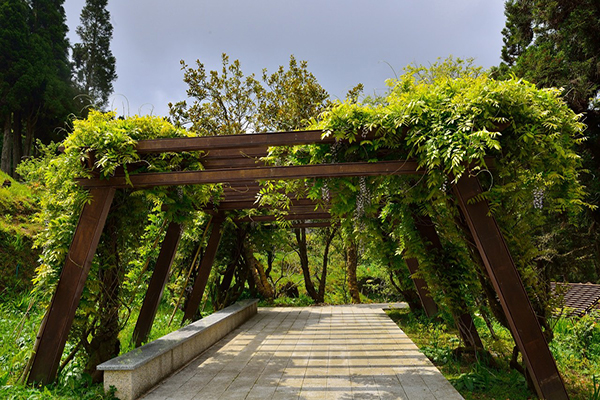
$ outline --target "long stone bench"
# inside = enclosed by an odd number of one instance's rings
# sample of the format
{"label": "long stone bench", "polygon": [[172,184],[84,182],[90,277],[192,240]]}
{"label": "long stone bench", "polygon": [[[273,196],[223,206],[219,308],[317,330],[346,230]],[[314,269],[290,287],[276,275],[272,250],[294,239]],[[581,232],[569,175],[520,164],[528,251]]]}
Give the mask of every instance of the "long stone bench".
{"label": "long stone bench", "polygon": [[107,392],[111,386],[116,387],[116,396],[123,400],[134,400],[168,376],[186,364],[247,320],[257,313],[257,300],[252,299],[241,301],[235,304],[127,353],[99,365],[96,369],[104,371],[104,387]]}

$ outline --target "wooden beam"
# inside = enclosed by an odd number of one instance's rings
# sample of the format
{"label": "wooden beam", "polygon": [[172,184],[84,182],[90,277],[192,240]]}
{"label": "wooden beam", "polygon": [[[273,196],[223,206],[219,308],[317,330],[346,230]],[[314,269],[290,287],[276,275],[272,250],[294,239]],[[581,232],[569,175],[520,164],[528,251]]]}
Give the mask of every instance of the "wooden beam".
{"label": "wooden beam", "polygon": [[242,168],[240,167],[251,168],[261,166],[265,166],[264,162],[257,159],[249,158],[235,158],[231,159],[207,160],[200,160],[203,166],[206,170],[215,169]]}
{"label": "wooden beam", "polygon": [[405,260],[413,281],[417,290],[417,293],[427,316],[431,318],[435,316],[439,310],[437,305],[431,296],[428,286],[425,280],[414,276],[418,271],[418,263],[417,259],[413,258],[406,258]]}
{"label": "wooden beam", "polygon": [[329,221],[325,221],[323,222],[306,222],[294,223],[292,224],[292,228],[319,228],[335,226]]}
{"label": "wooden beam", "polygon": [[234,149],[204,149],[202,154],[200,156],[200,161],[207,160],[221,160],[245,158],[248,159],[255,159],[269,155],[268,154],[268,146],[264,146],[262,147],[236,148]]}
{"label": "wooden beam", "polygon": [[[258,209],[271,208],[273,207],[269,205],[262,205],[258,204],[255,200],[240,200],[228,201],[226,197],[226,199],[217,204],[208,204],[206,208],[211,209],[218,209],[223,211],[228,210]],[[312,211],[318,204],[316,201],[308,199],[292,199],[290,202],[291,209],[296,209],[302,207]],[[323,209],[320,205],[319,209]]]}
{"label": "wooden beam", "polygon": [[[283,216],[283,220],[311,220],[330,219],[331,215],[327,212],[311,212],[313,213],[294,214],[290,214]],[[234,222],[272,222],[277,220],[276,216],[272,215],[258,215],[256,216],[247,217],[239,218],[235,219]]]}
{"label": "wooden beam", "polygon": [[212,218],[212,228],[206,249],[204,252],[191,294],[188,300],[184,313],[183,322],[192,321],[194,316],[200,305],[210,274],[220,241],[222,235],[221,230],[221,226],[224,218],[222,214],[218,214]]}
{"label": "wooden beam", "polygon": [[27,383],[48,384],[54,380],[83,290],[90,268],[115,192],[114,188],[97,188],[90,191],[90,201],[85,204],[81,214],[53,297],[37,339],[37,349],[33,355],[32,365]]}
{"label": "wooden beam", "polygon": [[551,400],[569,399],[565,387],[527,294],[509,250],[495,219],[490,213],[487,201],[474,201],[482,192],[478,179],[464,174],[458,181],[453,189],[476,243],[491,281],[495,289],[510,326],[515,341],[520,350],[535,387],[537,393],[540,398]]}
{"label": "wooden beam", "polygon": [[332,164],[325,164],[294,166],[258,167],[251,169],[239,168],[216,170],[152,173],[144,173],[129,176],[131,185],[126,182],[125,176],[117,176],[107,179],[88,179],[78,178],[77,182],[84,187],[107,187],[126,188],[131,187],[138,188],[145,187],[224,183],[266,180],[280,180],[314,178],[327,178],[361,176],[396,175],[405,174],[423,174],[425,170],[419,169],[416,161],[401,161],[363,162]]}
{"label": "wooden beam", "polygon": [[150,332],[159,304],[161,300],[164,288],[168,280],[172,264],[182,232],[182,228],[180,224],[171,222],[167,229],[166,235],[162,243],[159,255],[157,259],[140,312],[134,330],[132,339],[135,344],[135,347],[139,347],[142,343],[146,341]]}
{"label": "wooden beam", "polygon": [[334,143],[336,139],[331,136],[326,138],[322,138],[323,131],[319,130],[314,130],[310,131],[282,132],[247,134],[216,136],[209,136],[185,138],[170,138],[147,140],[143,140],[138,142],[136,149],[139,154],[169,152],[185,152],[207,150],[233,149],[245,147],[285,146],[318,143]]}

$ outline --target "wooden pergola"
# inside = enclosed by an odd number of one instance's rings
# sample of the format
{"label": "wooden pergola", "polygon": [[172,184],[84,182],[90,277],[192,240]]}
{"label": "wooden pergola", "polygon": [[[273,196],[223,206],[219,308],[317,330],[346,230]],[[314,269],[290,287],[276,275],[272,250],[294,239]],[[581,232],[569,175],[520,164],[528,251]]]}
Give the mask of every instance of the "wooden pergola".
{"label": "wooden pergola", "polygon": [[[28,382],[47,384],[54,380],[67,339],[102,231],[116,190],[127,188],[141,189],[150,187],[201,184],[224,184],[224,200],[208,208],[213,213],[211,233],[185,313],[185,319],[191,319],[200,304],[219,243],[223,211],[254,208],[261,180],[272,180],[413,174],[424,174],[415,161],[399,158],[391,161],[365,162],[293,166],[267,166],[258,159],[267,155],[268,147],[336,143],[333,137],[322,137],[323,131],[309,131],[266,133],[203,137],[162,139],[139,141],[136,151],[141,155],[155,153],[203,151],[200,161],[206,170],[194,171],[130,174],[130,185],[122,172],[108,179],[77,179],[80,185],[90,190],[91,201],[84,206],[51,304],[41,327]],[[551,399],[569,399],[563,382],[508,248],[494,217],[490,215],[487,201],[469,201],[483,192],[476,177],[464,174],[453,187],[453,191],[475,241],[487,272],[499,299],[515,340],[540,398]],[[134,332],[138,343],[148,335],[165,286],[181,234],[181,226],[172,222],[168,227]],[[287,219],[296,221],[296,227],[327,226],[330,215],[327,209],[315,208],[315,202],[304,198],[294,198]],[[435,312],[435,307],[422,282],[417,282],[417,289],[427,313]],[[273,216],[266,215],[243,219],[238,221],[273,221]],[[435,229],[423,232],[435,247],[436,243]],[[417,270],[416,260],[406,260],[412,274]]]}

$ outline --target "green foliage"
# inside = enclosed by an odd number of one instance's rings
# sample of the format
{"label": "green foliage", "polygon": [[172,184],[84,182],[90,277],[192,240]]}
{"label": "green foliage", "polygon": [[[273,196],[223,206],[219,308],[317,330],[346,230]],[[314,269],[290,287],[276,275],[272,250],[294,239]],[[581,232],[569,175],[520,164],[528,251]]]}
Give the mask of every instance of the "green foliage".
{"label": "green foliage", "polygon": [[[496,338],[492,337],[487,329],[479,329],[486,348],[493,354],[498,367],[493,368],[484,364],[481,360],[471,364],[466,360],[456,358],[454,348],[458,341],[457,332],[446,325],[409,312],[405,309],[390,311],[389,315],[441,371],[465,399],[492,399],[496,398],[527,399],[534,395],[528,390],[524,376],[509,367],[513,344],[509,331],[498,324],[493,324]],[[598,327],[594,314],[580,319],[568,319],[562,318],[554,322],[555,337],[550,346],[560,372],[564,379],[570,398],[577,399],[594,399],[598,391],[596,382],[600,366],[600,359],[597,354],[600,337],[597,333]],[[482,318],[476,317],[475,322],[479,328],[483,323]],[[581,351],[590,347],[596,349],[586,353]],[[590,330],[596,332],[590,336]]]}
{"label": "green foliage", "polygon": [[306,126],[311,118],[315,117],[329,105],[329,95],[318,83],[315,77],[308,70],[307,61],[298,61],[291,55],[288,68],[280,66],[276,72],[269,74],[265,68],[262,73],[262,84],[253,74],[245,76],[238,59],[230,63],[228,55],[222,54],[222,71],[206,71],[204,65],[197,59],[197,69],[190,68],[183,60],[181,63],[184,74],[184,82],[188,84],[187,96],[195,99],[193,104],[189,106],[185,101],[169,104],[171,117],[177,125],[191,123],[190,130],[196,133],[200,136],[238,134],[254,131],[294,130]]}
{"label": "green foliage", "polygon": [[6,290],[12,291],[25,290],[31,288],[31,282],[36,266],[38,253],[32,250],[33,238],[42,227],[31,220],[33,215],[38,209],[36,197],[29,187],[13,180],[7,175],[0,171],[0,182],[10,181],[10,187],[0,187],[0,293]]}
{"label": "green foliage", "polygon": [[197,99],[189,108],[185,100],[174,104],[169,103],[170,115],[178,125],[192,123],[190,130],[201,136],[238,134],[246,132],[254,128],[257,111],[257,100],[265,91],[253,75],[244,76],[238,59],[229,64],[229,57],[223,53],[222,58],[223,67],[220,75],[218,70],[207,73],[203,64],[197,59],[197,69],[192,69],[182,59],[181,63],[184,73],[184,82],[188,84],[187,96]]}
{"label": "green foliage", "polygon": [[[64,142],[64,152],[56,155],[56,146],[42,147],[43,158],[23,164],[19,173],[44,188],[40,201],[42,211],[35,217],[47,227],[37,237],[35,243],[41,250],[41,261],[34,282],[34,293],[41,305],[48,305],[70,244],[81,208],[89,198],[89,194],[77,185],[75,178],[92,176],[90,166],[99,171],[102,178],[111,176],[118,167],[124,166],[126,173],[134,162],[136,171],[165,171],[173,168],[201,170],[197,155],[187,154],[164,154],[147,156],[142,160],[135,151],[137,140],[167,137],[179,137],[187,135],[183,130],[174,127],[163,119],[152,117],[135,117],[115,120],[113,113],[103,114],[92,110],[87,120],[74,121],[74,130]],[[167,221],[186,222],[195,208],[204,206],[213,192],[213,186],[189,186],[176,190],[157,188],[143,191],[121,190],[116,194],[88,278],[71,334],[72,344],[81,341],[90,356],[95,353],[97,341],[117,340],[116,335],[129,319],[132,304],[140,293],[140,288],[151,273],[157,252],[156,244],[164,233],[161,228]],[[108,335],[101,339],[95,340],[97,335]],[[106,359],[117,354],[99,356]],[[168,211],[162,211],[164,206],[168,206]],[[91,372],[95,365],[89,365]]]}
{"label": "green foliage", "polygon": [[502,50],[503,63],[492,71],[495,76],[505,79],[515,76],[531,81],[539,87],[560,87],[565,100],[574,111],[583,114],[583,119],[587,125],[586,140],[579,144],[577,152],[582,159],[585,170],[580,178],[587,191],[585,201],[597,207],[568,217],[548,221],[543,238],[545,250],[544,261],[547,274],[556,277],[553,279],[580,282],[600,280],[600,195],[600,185],[598,180],[600,144],[600,110],[597,106],[600,87],[600,76],[598,69],[600,45],[596,39],[600,33],[600,10],[594,0],[567,1],[563,0],[549,1],[510,0],[505,3],[506,27],[503,31],[505,45]]}
{"label": "green foliage", "polygon": [[[507,18],[506,27],[503,31],[505,45],[502,51],[502,57],[512,72],[536,83],[541,87],[565,87],[565,97],[574,110],[581,112],[586,111],[591,100],[597,96],[600,85],[600,76],[597,69],[600,51],[600,45],[596,39],[600,33],[600,12],[595,1],[591,0],[565,1],[567,0],[533,2],[526,0],[512,0],[506,2],[505,11]],[[508,70],[505,66],[500,69]]]}
{"label": "green foliage", "polygon": [[592,393],[597,392],[597,386],[591,378],[600,376],[600,326],[598,322],[598,312],[593,312],[580,318],[562,318],[554,321],[555,339],[550,343],[550,347],[566,382],[578,391]]}
{"label": "green foliage", "polygon": [[[569,109],[556,89],[538,89],[532,84],[515,78],[502,81],[492,79],[469,61],[448,59],[426,67],[409,66],[399,79],[388,81],[389,92],[385,97],[367,104],[338,103],[311,126],[339,140],[333,145],[296,146],[292,149],[272,149],[267,161],[277,165],[292,165],[413,158],[425,172],[422,177],[404,176],[309,180],[271,183],[261,192],[261,203],[277,205],[285,204],[281,193],[296,193],[299,188],[311,198],[324,200],[349,234],[363,237],[372,232],[371,240],[378,235],[393,237],[392,253],[418,258],[421,275],[427,282],[437,302],[454,313],[472,311],[483,296],[480,284],[486,280],[481,262],[473,256],[472,238],[465,236],[465,224],[461,223],[451,187],[464,174],[479,176],[485,191],[481,197],[489,201],[491,212],[498,220],[538,315],[548,313],[547,276],[539,265],[545,249],[535,238],[547,221],[580,212],[585,205],[585,192],[580,182],[581,160],[574,148],[581,141],[584,128],[579,116]],[[422,218],[431,218],[442,243],[442,251],[429,251],[413,220]],[[381,228],[373,224],[374,217],[393,227],[382,233]],[[493,168],[487,168],[490,157],[496,159]],[[496,298],[488,296],[488,301],[497,302]]]}
{"label": "green foliage", "polygon": [[[527,384],[524,376],[515,371],[505,372],[507,371],[498,372],[477,363],[471,371],[463,373],[450,380],[452,384],[459,392],[464,393],[465,398],[481,398],[473,394],[478,393],[488,393],[492,399],[497,397],[495,396],[500,396],[512,399],[523,398],[531,398],[527,388]],[[507,388],[510,388],[511,395],[506,393]],[[513,397],[513,393],[520,397]]]}

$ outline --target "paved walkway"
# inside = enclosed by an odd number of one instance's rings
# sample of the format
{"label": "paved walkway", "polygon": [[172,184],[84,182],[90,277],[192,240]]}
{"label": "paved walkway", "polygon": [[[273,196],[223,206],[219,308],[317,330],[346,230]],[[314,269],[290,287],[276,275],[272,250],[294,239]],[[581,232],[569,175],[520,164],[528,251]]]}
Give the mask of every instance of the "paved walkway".
{"label": "paved walkway", "polygon": [[186,399],[274,400],[293,399],[301,400],[318,399],[463,399],[459,394],[412,342],[381,309],[381,305],[360,305],[293,308],[259,308],[258,315],[234,331],[178,372],[164,381],[145,396],[143,400]]}

